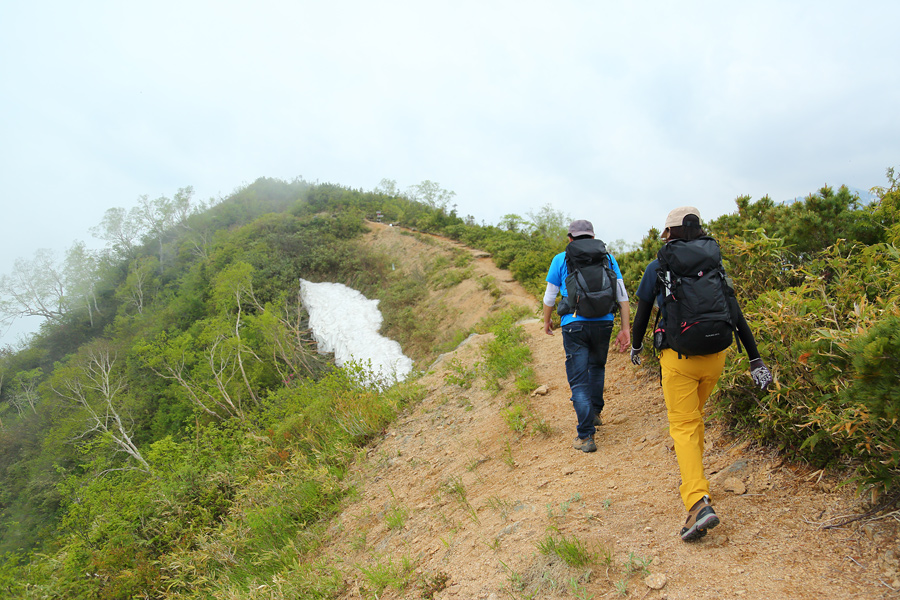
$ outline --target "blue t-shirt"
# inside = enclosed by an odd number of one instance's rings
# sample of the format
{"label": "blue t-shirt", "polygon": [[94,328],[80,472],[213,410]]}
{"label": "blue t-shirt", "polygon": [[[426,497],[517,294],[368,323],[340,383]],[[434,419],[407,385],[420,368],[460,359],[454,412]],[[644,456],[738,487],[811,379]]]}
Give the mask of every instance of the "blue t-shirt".
{"label": "blue t-shirt", "polygon": [[[568,274],[568,270],[565,258],[565,252],[561,252],[554,257],[551,262],[546,279],[546,281],[560,288],[560,292],[563,297],[568,297],[565,285],[565,280]],[[612,312],[602,317],[596,318],[585,318],[579,315],[568,314],[561,317],[561,326],[578,321],[610,321],[614,320],[614,315]],[[610,253],[609,256],[611,265],[616,275],[617,279],[622,279],[622,275],[616,260]]]}

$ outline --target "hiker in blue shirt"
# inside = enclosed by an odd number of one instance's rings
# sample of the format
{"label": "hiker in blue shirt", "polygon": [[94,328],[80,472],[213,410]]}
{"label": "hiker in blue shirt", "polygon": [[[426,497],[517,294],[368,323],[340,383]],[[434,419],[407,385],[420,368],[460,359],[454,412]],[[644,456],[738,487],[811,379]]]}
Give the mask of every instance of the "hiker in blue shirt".
{"label": "hiker in blue shirt", "polygon": [[[603,393],[605,374],[605,367],[614,320],[614,312],[590,318],[581,315],[571,306],[568,312],[560,309],[563,344],[566,356],[566,372],[571,391],[571,398],[577,417],[577,434],[572,447],[585,452],[596,452],[594,437],[597,426],[602,424],[601,413],[604,407]],[[543,316],[545,333],[552,336],[551,316],[558,293],[562,295],[561,307],[567,306],[572,300],[566,286],[566,279],[570,275],[565,252],[561,252],[552,259],[546,278],[547,286],[543,300]],[[615,275],[614,298],[620,308],[622,327],[616,338],[616,344],[619,352],[624,352],[630,345],[630,309],[627,293],[618,264],[611,254],[605,254]],[[568,227],[569,248],[579,240],[594,240],[593,224],[585,220],[576,220]],[[598,240],[596,245],[605,253],[605,245]]]}

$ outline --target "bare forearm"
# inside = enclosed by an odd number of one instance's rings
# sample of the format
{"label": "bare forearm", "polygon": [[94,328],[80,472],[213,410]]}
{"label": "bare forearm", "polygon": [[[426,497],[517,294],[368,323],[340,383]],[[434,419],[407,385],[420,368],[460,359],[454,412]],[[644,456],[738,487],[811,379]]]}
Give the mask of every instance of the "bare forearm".
{"label": "bare forearm", "polygon": [[544,327],[545,333],[552,335],[551,317],[552,315],[553,307],[543,304],[543,317]]}

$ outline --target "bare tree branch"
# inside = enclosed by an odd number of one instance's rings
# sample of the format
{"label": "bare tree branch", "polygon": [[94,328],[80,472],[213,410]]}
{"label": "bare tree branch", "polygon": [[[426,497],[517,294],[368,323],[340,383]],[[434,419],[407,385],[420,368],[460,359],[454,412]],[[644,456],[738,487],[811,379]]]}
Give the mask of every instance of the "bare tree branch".
{"label": "bare tree branch", "polygon": [[62,378],[63,390],[53,388],[54,392],[80,406],[88,417],[88,429],[75,439],[79,439],[93,433],[100,433],[112,441],[120,452],[124,452],[143,466],[141,470],[150,473],[151,469],[132,439],[130,425],[126,423],[120,410],[120,397],[126,390],[127,385],[125,377],[115,372],[116,355],[104,344],[97,344],[87,350],[86,355],[80,358],[69,376]]}

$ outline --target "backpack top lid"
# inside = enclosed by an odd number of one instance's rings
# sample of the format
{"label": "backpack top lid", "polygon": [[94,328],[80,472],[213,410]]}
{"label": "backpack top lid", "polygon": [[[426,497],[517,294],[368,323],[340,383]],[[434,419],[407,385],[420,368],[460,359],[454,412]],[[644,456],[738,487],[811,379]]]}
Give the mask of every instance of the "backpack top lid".
{"label": "backpack top lid", "polygon": [[658,252],[658,258],[662,266],[666,266],[670,270],[679,275],[686,276],[699,276],[703,273],[715,269],[721,265],[721,252],[717,242],[709,236],[702,236],[693,240],[674,239],[666,243]]}
{"label": "backpack top lid", "polygon": [[574,263],[575,267],[579,268],[596,264],[601,264],[607,253],[606,245],[602,240],[592,238],[572,240],[567,246],[565,252],[566,258]]}

